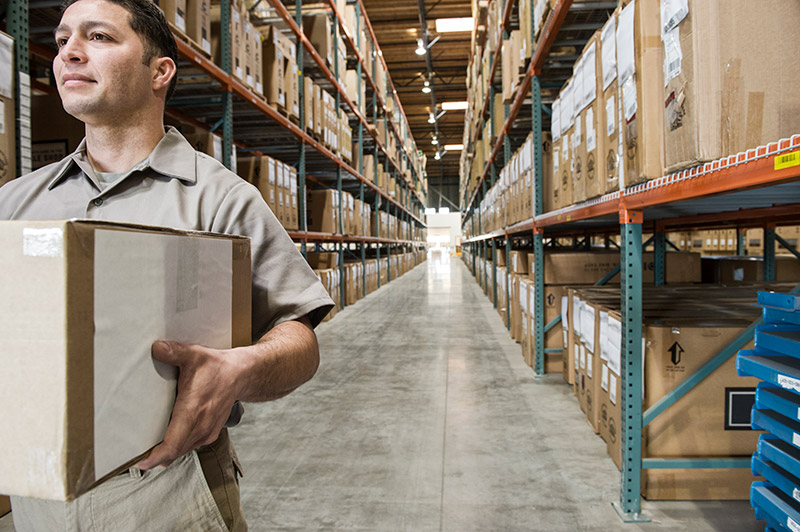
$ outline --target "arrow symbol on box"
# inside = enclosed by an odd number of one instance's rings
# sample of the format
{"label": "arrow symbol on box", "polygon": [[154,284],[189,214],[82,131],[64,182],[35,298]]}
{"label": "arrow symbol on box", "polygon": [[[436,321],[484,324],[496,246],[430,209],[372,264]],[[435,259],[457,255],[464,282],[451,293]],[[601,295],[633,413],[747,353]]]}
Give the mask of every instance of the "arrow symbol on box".
{"label": "arrow symbol on box", "polygon": [[680,364],[682,354],[685,352],[681,345],[676,341],[668,350],[671,354],[671,360],[674,366]]}

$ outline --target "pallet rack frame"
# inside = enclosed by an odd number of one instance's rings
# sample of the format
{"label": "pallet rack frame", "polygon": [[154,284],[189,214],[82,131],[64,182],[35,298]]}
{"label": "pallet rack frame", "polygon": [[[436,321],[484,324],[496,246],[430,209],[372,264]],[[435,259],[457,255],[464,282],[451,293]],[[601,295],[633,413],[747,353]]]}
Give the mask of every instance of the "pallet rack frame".
{"label": "pallet rack frame", "polygon": [[[326,242],[336,245],[339,256],[339,275],[344,278],[344,252],[354,245],[359,249],[362,266],[366,269],[366,250],[374,245],[380,269],[381,247],[385,247],[387,254],[387,275],[391,281],[391,256],[393,247],[409,251],[420,249],[425,242],[411,240],[414,226],[422,228],[426,225],[411,209],[416,208],[421,212],[426,200],[415,187],[426,179],[413,164],[404,142],[409,138],[407,118],[399,105],[405,122],[402,136],[386,114],[385,95],[380,95],[375,80],[377,61],[373,62],[373,73],[365,76],[373,89],[373,123],[377,123],[378,102],[385,113],[384,127],[390,126],[402,148],[402,155],[412,172],[412,183],[407,180],[400,167],[380,141],[376,131],[373,136],[376,162],[380,151],[394,178],[400,177],[398,197],[393,198],[363,176],[364,128],[369,125],[362,112],[361,89],[357,106],[347,98],[346,92],[339,82],[338,61],[334,60],[334,72],[329,70],[302,30],[302,0],[295,0],[294,18],[280,0],[267,0],[297,41],[296,52],[298,84],[299,127],[232,76],[230,22],[230,0],[220,0],[221,52],[221,65],[216,65],[197,51],[179,35],[175,35],[179,56],[221,86],[222,118],[212,127],[168,107],[167,113],[211,131],[222,128],[223,165],[231,169],[234,147],[247,148],[234,138],[234,98],[238,97],[254,107],[275,124],[292,134],[297,139],[298,211],[299,231],[287,231],[292,239],[301,244],[301,253],[306,256],[308,242]],[[358,143],[357,170],[348,164],[306,133],[303,74],[305,53],[309,54],[335,90],[336,109],[341,109],[342,99],[356,118]],[[17,167],[19,173],[30,165],[30,107],[22,102],[30,102],[29,55],[33,52],[52,60],[55,54],[45,47],[32,44],[29,51],[28,15],[29,9],[28,0],[10,0],[7,28],[15,43],[15,91],[17,110],[17,139],[27,139],[27,143],[17,142]],[[408,224],[408,233],[397,239],[344,235],[342,211],[342,172],[347,172],[359,182],[359,200],[364,201],[364,192],[368,187],[374,194],[375,215],[382,209]],[[307,151],[309,147],[336,165],[336,188],[339,199],[339,233],[329,234],[307,231],[306,208],[307,172]],[[356,58],[358,77],[363,84],[362,71],[363,59],[351,37],[347,34],[334,0],[325,0],[334,20],[332,27],[334,42],[340,27]],[[370,24],[365,14],[362,20],[363,4],[356,0],[357,25],[363,20]],[[382,58],[370,26],[372,56]],[[343,281],[340,285],[340,305],[345,307],[345,291]],[[362,295],[366,295],[366,275],[362,280]],[[384,62],[387,83],[392,83]],[[339,49],[335,45],[333,54],[338,55]],[[376,234],[379,227],[376,215]],[[27,160],[27,167],[19,163]]]}
{"label": "pallet rack frame", "polygon": [[[621,271],[622,343],[622,396],[623,438],[620,500],[612,504],[624,522],[648,522],[641,508],[641,475],[643,469],[714,468],[749,468],[751,460],[738,458],[660,459],[642,457],[642,432],[644,427],[752,339],[757,323],[748,328],[679,386],[643,413],[642,399],[643,354],[642,349],[642,251],[652,241],[654,248],[654,284],[665,285],[667,241],[665,230],[670,227],[718,226],[733,222],[737,224],[737,250],[744,252],[744,227],[764,226],[764,281],[775,281],[775,242],[784,247],[800,260],[800,253],[775,232],[776,223],[800,222],[800,212],[795,205],[748,206],[742,209],[733,198],[726,208],[703,202],[705,198],[726,197],[737,191],[762,189],[800,182],[800,135],[643,183],[618,192],[548,213],[543,212],[542,111],[540,74],[543,62],[572,4],[572,0],[559,0],[550,14],[510,109],[506,106],[506,121],[474,191],[465,190],[463,222],[470,224],[475,236],[464,241],[472,250],[471,271],[477,275],[476,256],[486,258],[487,242],[505,241],[506,261],[508,265],[512,238],[532,239],[534,254],[534,370],[536,375],[544,374],[544,334],[560,321],[560,316],[548,324],[544,324],[544,234],[584,236],[607,233],[615,221],[622,238],[620,267],[610,272],[599,285]],[[485,197],[488,179],[494,184],[494,162],[503,144],[504,164],[508,161],[507,137],[529,91],[532,109],[534,205],[533,219],[484,234],[481,212],[475,205],[479,195]],[[657,215],[655,222],[645,222],[644,214],[665,205],[691,205],[696,204],[694,212],[676,217]],[[510,20],[508,7],[514,0],[503,0],[503,31],[506,38]],[[789,152],[799,161],[796,166],[782,167],[775,161]],[[491,92],[484,103],[482,117],[489,111],[490,120],[494,119],[489,99]],[[653,232],[653,238],[646,243],[642,242],[643,226]],[[491,71],[495,72],[500,55],[496,51]],[[492,270],[496,280],[497,260],[493,255]],[[487,267],[483,267],[484,283],[488,281]],[[583,227],[580,222],[598,222]]]}

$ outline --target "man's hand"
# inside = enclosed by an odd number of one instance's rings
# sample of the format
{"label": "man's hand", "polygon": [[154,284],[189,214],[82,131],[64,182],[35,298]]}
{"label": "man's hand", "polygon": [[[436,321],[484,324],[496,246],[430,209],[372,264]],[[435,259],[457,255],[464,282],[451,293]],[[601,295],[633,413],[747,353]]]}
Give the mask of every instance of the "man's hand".
{"label": "man's hand", "polygon": [[230,413],[233,404],[240,394],[238,383],[235,350],[222,351],[195,345],[158,341],[152,345],[152,354],[155,359],[170,365],[177,366],[179,371],[176,399],[171,418],[162,443],[156,446],[149,455],[136,466],[144,470],[159,466],[167,466],[179,457],[200,446],[209,444],[216,440]]}

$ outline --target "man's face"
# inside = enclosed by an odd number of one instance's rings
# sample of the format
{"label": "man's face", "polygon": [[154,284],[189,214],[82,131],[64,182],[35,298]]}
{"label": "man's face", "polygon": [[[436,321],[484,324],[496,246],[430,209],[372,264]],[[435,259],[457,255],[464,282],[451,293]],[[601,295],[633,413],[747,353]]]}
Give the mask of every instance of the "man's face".
{"label": "man's face", "polygon": [[143,64],[144,46],[141,39],[130,27],[128,11],[116,4],[102,0],[79,0],[66,10],[55,33],[55,38],[59,51],[53,62],[54,73],[64,108],[68,113],[89,124],[111,123],[134,113],[152,94],[152,74],[149,66]]}

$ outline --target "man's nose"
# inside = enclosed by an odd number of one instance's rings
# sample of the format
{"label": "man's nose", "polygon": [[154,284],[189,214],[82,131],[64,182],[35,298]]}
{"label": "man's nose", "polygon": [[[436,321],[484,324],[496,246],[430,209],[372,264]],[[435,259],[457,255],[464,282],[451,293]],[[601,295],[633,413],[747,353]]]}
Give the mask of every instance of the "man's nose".
{"label": "man's nose", "polygon": [[86,58],[84,48],[80,40],[73,36],[67,39],[66,43],[63,44],[59,50],[59,57],[64,63],[71,62],[83,62]]}

